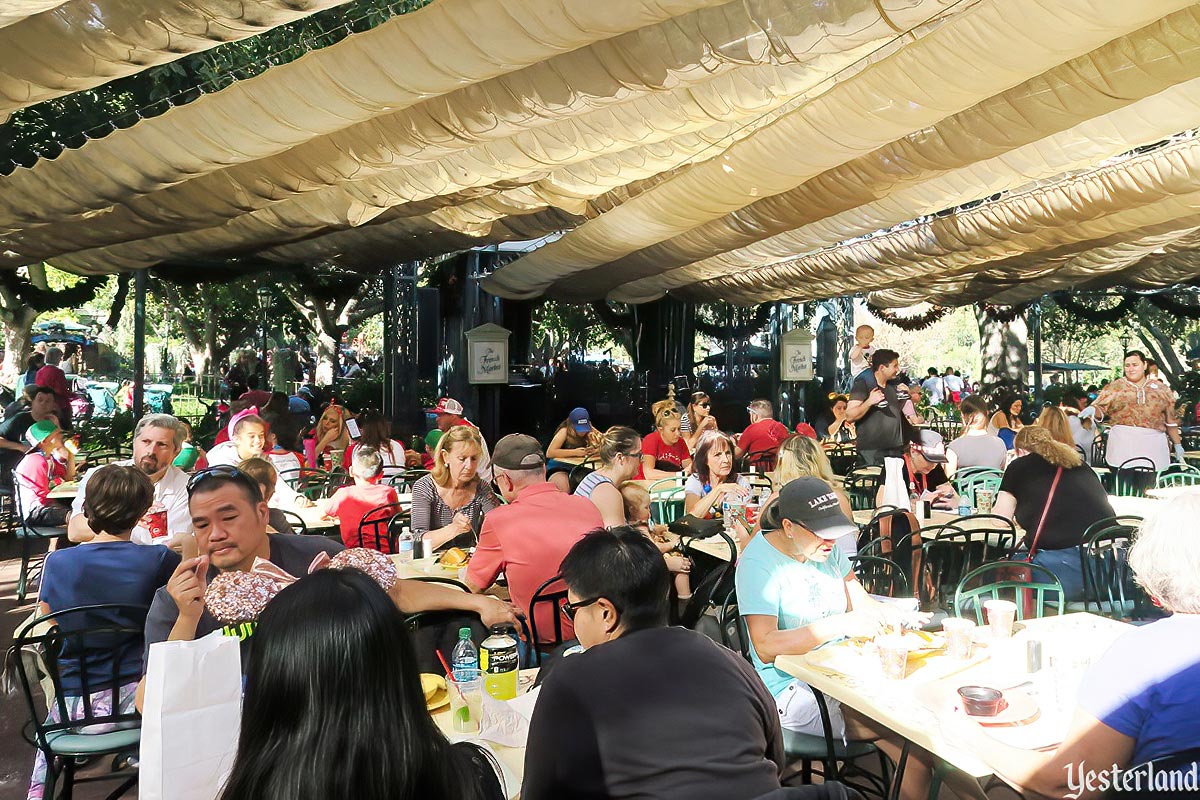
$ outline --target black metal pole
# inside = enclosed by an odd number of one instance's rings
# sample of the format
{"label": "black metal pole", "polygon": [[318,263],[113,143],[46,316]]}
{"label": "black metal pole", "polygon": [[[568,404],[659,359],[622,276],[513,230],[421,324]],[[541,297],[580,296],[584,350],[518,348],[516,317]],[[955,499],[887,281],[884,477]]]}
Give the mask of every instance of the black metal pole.
{"label": "black metal pole", "polygon": [[1042,331],[1040,305],[1040,301],[1030,307],[1030,322],[1032,322],[1034,371],[1034,397],[1036,405],[1040,407],[1044,397],[1043,382]]}
{"label": "black metal pole", "polygon": [[146,315],[146,296],[148,281],[148,271],[140,268],[135,275],[134,341],[133,366],[133,413],[136,420],[144,414],[144,394]]}

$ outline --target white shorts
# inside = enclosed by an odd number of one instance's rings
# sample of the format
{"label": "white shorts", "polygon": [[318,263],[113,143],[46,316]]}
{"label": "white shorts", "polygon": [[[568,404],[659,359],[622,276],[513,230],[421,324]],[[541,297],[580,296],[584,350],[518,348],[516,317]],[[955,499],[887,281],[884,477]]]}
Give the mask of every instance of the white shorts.
{"label": "white shorts", "polygon": [[[798,680],[793,680],[775,698],[780,719],[781,727],[795,732],[819,736],[825,736],[819,708],[811,688]],[[826,696],[825,700],[828,709],[833,737],[845,741],[845,723],[839,702]]]}

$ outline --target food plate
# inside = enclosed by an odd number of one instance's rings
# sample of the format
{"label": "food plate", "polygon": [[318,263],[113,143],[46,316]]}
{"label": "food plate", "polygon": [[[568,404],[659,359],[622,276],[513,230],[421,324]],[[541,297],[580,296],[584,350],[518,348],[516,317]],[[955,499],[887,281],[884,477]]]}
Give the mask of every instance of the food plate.
{"label": "food plate", "polygon": [[424,696],[428,710],[432,712],[438,710],[449,703],[448,687],[444,678],[438,675],[429,673],[422,673],[420,677]]}

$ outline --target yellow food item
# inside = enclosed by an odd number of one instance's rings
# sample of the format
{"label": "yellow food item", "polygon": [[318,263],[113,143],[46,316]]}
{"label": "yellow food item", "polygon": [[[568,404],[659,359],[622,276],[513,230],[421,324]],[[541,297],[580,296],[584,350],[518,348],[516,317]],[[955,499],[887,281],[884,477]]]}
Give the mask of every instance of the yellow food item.
{"label": "yellow food item", "polygon": [[444,690],[446,686],[445,680],[438,675],[430,673],[422,673],[420,676],[424,698],[427,703],[440,691]]}
{"label": "yellow food item", "polygon": [[455,547],[447,550],[439,557],[438,563],[447,567],[460,567],[465,565],[469,559],[469,555],[462,549]]}

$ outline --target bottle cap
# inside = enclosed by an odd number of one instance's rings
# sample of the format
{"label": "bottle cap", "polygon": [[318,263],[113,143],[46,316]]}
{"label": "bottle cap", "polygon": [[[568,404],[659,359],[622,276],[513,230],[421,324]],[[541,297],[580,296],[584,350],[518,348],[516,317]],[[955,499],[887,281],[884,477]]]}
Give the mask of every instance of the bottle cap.
{"label": "bottle cap", "polygon": [[471,629],[468,627],[461,627],[459,630],[459,639],[471,639]]}

